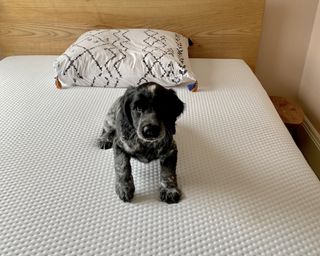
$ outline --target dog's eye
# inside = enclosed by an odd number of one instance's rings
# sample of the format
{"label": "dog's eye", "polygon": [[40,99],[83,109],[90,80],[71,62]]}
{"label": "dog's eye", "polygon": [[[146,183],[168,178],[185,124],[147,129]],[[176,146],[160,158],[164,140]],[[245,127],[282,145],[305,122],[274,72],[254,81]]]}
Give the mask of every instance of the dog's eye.
{"label": "dog's eye", "polygon": [[142,108],[138,106],[137,108],[136,106],[135,110],[138,112],[142,112],[144,110]]}
{"label": "dog's eye", "polygon": [[145,103],[146,102],[141,101],[137,101],[134,105],[134,109],[138,112],[143,112],[146,108],[147,107]]}

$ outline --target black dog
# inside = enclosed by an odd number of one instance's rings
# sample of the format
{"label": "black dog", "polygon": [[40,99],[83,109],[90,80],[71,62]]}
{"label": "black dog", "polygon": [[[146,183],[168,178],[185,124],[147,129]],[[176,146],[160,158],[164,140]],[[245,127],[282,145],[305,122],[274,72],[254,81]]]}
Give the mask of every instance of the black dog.
{"label": "black dog", "polygon": [[117,195],[125,202],[129,202],[133,198],[135,189],[133,179],[131,172],[130,158],[133,157],[143,162],[147,163],[153,160],[160,159],[161,170],[160,181],[160,199],[168,203],[177,203],[180,199],[180,192],[177,186],[176,172],[177,154],[177,147],[172,135],[175,134],[175,124],[177,117],[184,111],[184,103],[177,96],[173,90],[169,90],[155,83],[145,83],[135,88],[131,87],[126,90],[125,94],[116,101],[108,112],[101,136],[98,140],[99,148],[106,149],[113,147],[114,153],[114,161],[116,176],[116,182],[115,187]]}

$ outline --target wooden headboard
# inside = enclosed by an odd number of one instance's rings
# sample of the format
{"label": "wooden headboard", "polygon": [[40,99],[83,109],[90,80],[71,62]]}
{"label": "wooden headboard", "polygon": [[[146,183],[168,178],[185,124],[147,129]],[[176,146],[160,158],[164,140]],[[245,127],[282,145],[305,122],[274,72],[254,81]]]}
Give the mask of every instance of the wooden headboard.
{"label": "wooden headboard", "polygon": [[60,54],[82,33],[88,30],[99,28],[153,28],[174,31],[192,39],[194,44],[190,49],[190,57],[213,58],[243,58],[254,70],[258,49],[264,5],[264,0],[129,0],[0,0],[0,56],[35,54]]}

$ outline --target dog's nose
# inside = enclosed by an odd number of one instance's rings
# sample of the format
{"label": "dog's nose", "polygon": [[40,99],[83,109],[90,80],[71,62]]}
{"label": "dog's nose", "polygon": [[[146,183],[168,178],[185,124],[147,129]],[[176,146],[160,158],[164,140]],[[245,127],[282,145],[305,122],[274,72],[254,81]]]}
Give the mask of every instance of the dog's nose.
{"label": "dog's nose", "polygon": [[145,126],[144,126],[142,131],[142,135],[146,138],[155,138],[159,136],[160,132],[160,127],[157,125],[149,124]]}

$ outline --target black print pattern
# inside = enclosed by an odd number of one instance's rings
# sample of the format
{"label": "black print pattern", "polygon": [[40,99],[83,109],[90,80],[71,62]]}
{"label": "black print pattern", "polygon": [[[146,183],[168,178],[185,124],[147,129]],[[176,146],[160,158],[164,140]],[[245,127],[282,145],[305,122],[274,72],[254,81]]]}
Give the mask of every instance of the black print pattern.
{"label": "black print pattern", "polygon": [[147,45],[141,50],[145,53],[142,60],[144,64],[147,69],[147,72],[140,79],[138,83],[139,85],[146,82],[149,82],[147,78],[148,77],[150,76],[156,78],[156,74],[151,70],[156,66],[160,70],[160,74],[157,74],[161,77],[165,77],[166,71],[161,62],[161,58],[167,54],[166,50],[165,49],[167,45],[166,44],[166,40],[165,36],[161,36],[157,31],[154,31],[149,29],[144,31],[144,32],[147,37],[142,41]]}
{"label": "black print pattern", "polygon": [[[108,47],[105,47],[104,50],[111,54],[110,58],[106,61],[104,65],[105,69],[107,72],[107,76],[103,77],[106,79],[106,86],[110,86],[110,78],[116,79],[113,85],[113,87],[117,87],[119,82],[120,78],[122,78],[122,75],[119,68],[123,60],[127,57],[126,53],[128,50],[130,45],[126,45],[130,43],[130,39],[125,35],[130,31],[126,30],[118,30],[114,32],[113,31],[112,35],[114,39],[113,41],[109,43]],[[111,62],[112,63],[114,64],[112,66],[116,73],[112,72],[109,67]],[[118,60],[114,61],[117,57],[121,57]],[[107,38],[108,41],[113,39]]]}
{"label": "black print pattern", "polygon": [[[154,30],[149,29],[144,31],[144,32],[147,37],[142,41],[146,43],[146,45],[143,49],[144,55],[142,60],[144,64],[147,69],[147,71],[140,79],[138,83],[139,85],[143,83],[153,81],[152,77],[153,78],[160,78],[167,77],[176,84],[180,84],[181,78],[175,75],[175,70],[173,62],[171,61],[165,66],[162,62],[162,58],[166,57],[166,55],[170,55],[174,58],[174,50],[168,47],[166,43],[167,39],[164,35],[159,34],[159,32]],[[177,50],[178,58],[181,63],[178,63],[180,69],[179,74],[186,74],[183,56],[183,49],[179,34],[175,34],[175,37],[177,45]]]}
{"label": "black print pattern", "polygon": [[[73,44],[68,49],[63,55],[63,68],[58,57],[57,72],[58,76],[65,76],[72,85],[108,87],[125,87],[129,85],[138,85],[147,82],[155,82],[174,85],[181,83],[187,72],[184,56],[185,47],[182,40],[186,39],[178,34],[169,32],[163,34],[162,31],[149,29],[133,30],[100,30],[90,31],[84,34]],[[59,68],[63,70],[59,73]]]}
{"label": "black print pattern", "polygon": [[[66,75],[70,68],[75,71],[76,75],[73,79],[74,85],[83,84],[79,80],[84,78],[78,68],[76,64],[86,53],[90,56],[98,71],[92,78],[91,87],[95,86],[96,79],[104,74],[104,79],[106,80],[105,87],[110,86],[110,78],[113,78],[116,82],[112,86],[116,87],[122,75],[119,70],[119,65],[120,67],[122,61],[127,57],[126,52],[129,48],[126,44],[130,43],[130,39],[125,35],[128,33],[128,30],[116,30],[111,33],[108,37],[103,37],[103,34],[107,32],[103,31],[95,31],[89,32],[70,47],[72,48],[79,48],[83,50],[75,56],[70,56],[65,53],[64,55],[69,59],[69,64],[64,71],[62,75]],[[101,63],[97,60],[93,52],[95,49],[99,49],[102,47],[106,52],[108,57],[105,61],[105,63]],[[93,46],[89,48],[86,46],[88,42]],[[115,58],[121,56],[118,60],[114,61]],[[72,54],[76,51],[73,49],[71,52]],[[111,68],[115,70],[115,72],[112,72]],[[110,63],[114,64],[110,67]]]}

